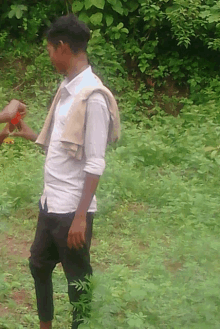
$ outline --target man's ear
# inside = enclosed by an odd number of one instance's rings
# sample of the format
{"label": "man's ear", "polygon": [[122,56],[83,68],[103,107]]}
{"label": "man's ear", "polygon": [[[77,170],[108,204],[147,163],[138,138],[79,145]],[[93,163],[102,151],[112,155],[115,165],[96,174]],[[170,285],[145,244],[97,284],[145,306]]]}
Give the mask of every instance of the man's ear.
{"label": "man's ear", "polygon": [[60,40],[60,44],[58,45],[62,48],[61,49],[62,54],[70,54],[71,52],[71,50],[68,44],[63,42],[64,41]]}

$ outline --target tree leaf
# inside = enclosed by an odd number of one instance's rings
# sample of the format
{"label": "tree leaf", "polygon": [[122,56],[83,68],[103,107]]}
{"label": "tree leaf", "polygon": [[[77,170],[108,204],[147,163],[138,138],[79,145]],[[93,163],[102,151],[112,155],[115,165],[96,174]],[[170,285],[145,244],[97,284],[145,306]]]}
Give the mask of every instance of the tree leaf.
{"label": "tree leaf", "polygon": [[107,14],[105,18],[107,26],[110,26],[113,22],[114,18],[112,16],[108,15]]}
{"label": "tree leaf", "polygon": [[79,15],[78,19],[79,17],[79,21],[80,20],[86,23],[86,24],[90,22],[90,18],[88,16],[85,12],[81,12]]}
{"label": "tree leaf", "polygon": [[133,12],[139,7],[139,3],[137,2],[129,2],[131,1],[128,2],[129,12]]}
{"label": "tree leaf", "polygon": [[106,0],[90,0],[92,4],[93,5],[98,8],[100,9],[104,9],[105,1]]}
{"label": "tree leaf", "polygon": [[113,6],[117,4],[117,0],[107,0],[109,4],[113,5]]}
{"label": "tree leaf", "polygon": [[202,18],[206,18],[210,16],[211,15],[210,11],[206,10],[201,12],[200,12],[199,16]]}
{"label": "tree leaf", "polygon": [[97,13],[92,15],[90,18],[91,23],[95,25],[100,25],[102,21],[103,15],[103,14],[99,12]]}
{"label": "tree leaf", "polygon": [[11,19],[14,15],[15,17],[15,12],[16,14],[15,9],[14,9],[12,10],[8,13],[8,17]]}
{"label": "tree leaf", "polygon": [[11,6],[11,10],[8,14],[8,17],[11,18],[15,16],[16,16],[17,19],[20,19],[22,17],[23,13],[23,11],[27,11],[27,6],[21,5],[13,5]]}
{"label": "tree leaf", "polygon": [[117,26],[117,28],[118,30],[122,28],[124,25],[121,21]]}
{"label": "tree leaf", "polygon": [[19,7],[21,11],[27,11],[27,6],[21,5],[16,6]]}
{"label": "tree leaf", "polygon": [[16,11],[16,18],[19,19],[21,18],[23,14],[21,9],[19,8],[17,8]]}
{"label": "tree leaf", "polygon": [[211,159],[214,159],[216,155],[218,152],[218,150],[215,150],[211,152]]}
{"label": "tree leaf", "polygon": [[179,10],[179,9],[181,6],[177,4],[175,4],[167,8],[166,9],[166,14],[172,14],[175,10]]}
{"label": "tree leaf", "polygon": [[211,23],[220,21],[220,15],[218,14],[214,14],[208,17],[208,22]]}
{"label": "tree leaf", "polygon": [[119,39],[121,35],[120,33],[116,33],[115,35],[115,39]]}
{"label": "tree leaf", "polygon": [[124,15],[127,16],[128,16],[129,12],[130,11],[126,8],[124,8],[123,11],[124,11]]}
{"label": "tree leaf", "polygon": [[123,15],[123,9],[121,1],[117,1],[116,5],[113,6],[113,10],[117,12],[122,15]]}
{"label": "tree leaf", "polygon": [[72,9],[73,13],[78,12],[82,10],[84,6],[83,2],[78,1],[74,1],[72,5]]}
{"label": "tree leaf", "polygon": [[87,10],[93,5],[91,0],[85,0],[85,9]]}
{"label": "tree leaf", "polygon": [[123,28],[122,27],[121,32],[123,32],[127,34],[129,33],[129,30],[127,28]]}
{"label": "tree leaf", "polygon": [[217,149],[211,146],[207,146],[206,148],[205,146],[205,152],[209,152],[214,150]]}

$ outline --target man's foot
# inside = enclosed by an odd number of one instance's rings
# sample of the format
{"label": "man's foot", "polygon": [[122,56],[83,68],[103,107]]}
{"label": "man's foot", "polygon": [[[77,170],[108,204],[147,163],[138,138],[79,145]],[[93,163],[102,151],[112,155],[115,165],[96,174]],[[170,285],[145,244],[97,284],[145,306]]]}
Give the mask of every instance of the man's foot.
{"label": "man's foot", "polygon": [[40,322],[40,329],[52,329],[52,321],[45,322],[41,321]]}

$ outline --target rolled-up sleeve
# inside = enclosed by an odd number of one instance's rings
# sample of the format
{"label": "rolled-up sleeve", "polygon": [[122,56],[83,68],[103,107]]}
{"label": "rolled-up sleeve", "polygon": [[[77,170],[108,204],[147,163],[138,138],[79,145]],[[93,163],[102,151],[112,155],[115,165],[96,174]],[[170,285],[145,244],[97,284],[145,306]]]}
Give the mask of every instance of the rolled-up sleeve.
{"label": "rolled-up sleeve", "polygon": [[99,93],[94,93],[88,100],[87,104],[86,117],[85,143],[84,145],[85,149],[86,165],[85,163],[84,171],[92,174],[101,176],[103,174],[105,167],[105,154],[109,129],[110,118],[110,114],[105,100],[103,95]]}

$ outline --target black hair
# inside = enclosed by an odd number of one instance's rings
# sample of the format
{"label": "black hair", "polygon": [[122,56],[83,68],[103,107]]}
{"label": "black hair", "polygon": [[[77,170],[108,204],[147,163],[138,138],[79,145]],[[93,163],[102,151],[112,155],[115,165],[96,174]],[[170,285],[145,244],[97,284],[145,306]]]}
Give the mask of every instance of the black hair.
{"label": "black hair", "polygon": [[88,42],[90,38],[90,30],[84,22],[78,20],[78,18],[73,14],[68,14],[70,15],[60,17],[51,25],[46,34],[48,42],[50,42],[56,49],[61,41],[68,44],[72,52],[76,54],[82,51],[86,52]]}

